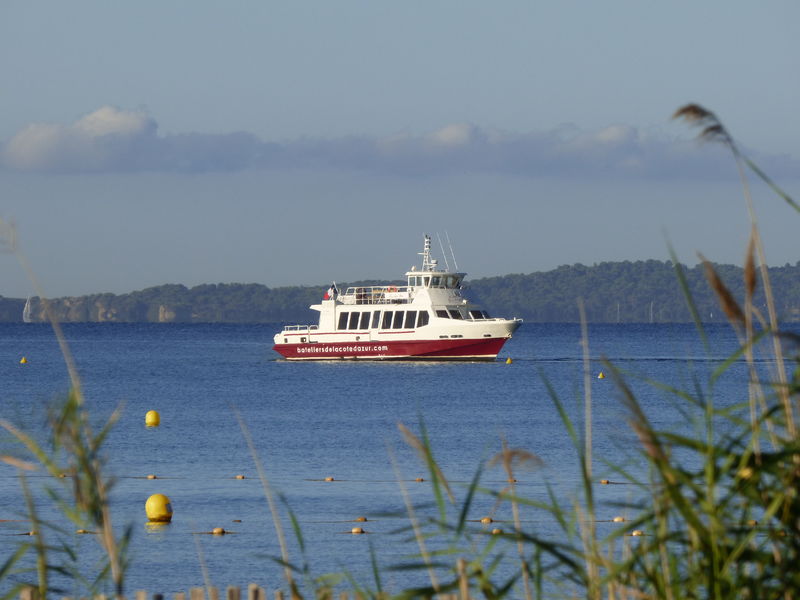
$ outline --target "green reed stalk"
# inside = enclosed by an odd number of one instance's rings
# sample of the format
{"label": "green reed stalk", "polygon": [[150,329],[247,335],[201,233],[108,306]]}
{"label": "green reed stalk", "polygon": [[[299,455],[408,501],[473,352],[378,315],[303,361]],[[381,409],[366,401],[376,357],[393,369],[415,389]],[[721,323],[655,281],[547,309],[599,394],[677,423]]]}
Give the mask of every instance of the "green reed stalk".
{"label": "green reed stalk", "polygon": [[57,452],[64,450],[72,480],[72,502],[59,504],[67,517],[80,526],[87,522],[98,531],[98,539],[107,557],[112,582],[117,596],[122,596],[124,592],[125,559],[124,552],[131,534],[129,527],[118,540],[114,533],[109,502],[110,481],[102,473],[103,460],[101,448],[111,428],[120,415],[118,408],[98,434],[93,434],[88,413],[85,409],[80,378],[71,352],[59,323],[53,314],[33,270],[19,248],[16,230],[12,224],[0,220],[0,241],[17,259],[44,305],[47,316],[55,335],[70,378],[71,389],[66,398],[51,417],[53,453],[49,454],[31,438],[5,421],[0,422],[2,426],[27,448],[36,459],[54,476],[59,476],[66,471],[56,464]]}

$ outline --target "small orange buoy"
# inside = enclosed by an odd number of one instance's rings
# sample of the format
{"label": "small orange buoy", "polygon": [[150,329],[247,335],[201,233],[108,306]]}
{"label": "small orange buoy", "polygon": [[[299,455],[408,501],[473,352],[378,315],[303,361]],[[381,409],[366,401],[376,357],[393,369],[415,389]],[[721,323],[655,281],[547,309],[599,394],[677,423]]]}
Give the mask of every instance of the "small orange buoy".
{"label": "small orange buoy", "polygon": [[334,477],[330,476],[326,476],[324,480],[326,482],[331,482],[335,481]]}
{"label": "small orange buoy", "polygon": [[479,521],[483,524],[489,524],[493,522],[493,520],[492,518],[487,516],[488,517],[484,517]]}
{"label": "small orange buoy", "polygon": [[145,477],[149,480],[153,480],[157,479],[157,476],[154,474],[149,474]]}
{"label": "small orange buoy", "polygon": [[504,533],[502,529],[498,528],[496,528],[491,531],[492,535],[500,535]]}
{"label": "small orange buoy", "polygon": [[641,530],[634,530],[631,532],[631,536],[637,537],[645,535],[643,534],[645,533]]}
{"label": "small orange buoy", "polygon": [[227,533],[225,529],[221,527],[217,527],[213,529],[211,533],[214,535],[219,536],[225,535]]}
{"label": "small orange buoy", "polygon": [[356,523],[357,522],[367,522],[368,519],[366,517],[362,516],[355,518]]}
{"label": "small orange buoy", "polygon": [[245,475],[241,474],[237,474],[234,479],[241,480],[245,479]]}
{"label": "small orange buoy", "polygon": [[425,479],[421,477],[417,477],[415,480],[415,482],[424,482],[425,480]]}
{"label": "small orange buoy", "polygon": [[614,522],[624,522],[625,520],[625,518],[621,516],[616,516],[611,520]]}
{"label": "small orange buoy", "polygon": [[351,534],[357,535],[360,534],[364,534],[365,532],[363,528],[359,527],[353,527],[351,530]]}
{"label": "small orange buoy", "polygon": [[602,485],[609,485],[610,483],[611,482],[607,479],[601,479],[599,483]]}

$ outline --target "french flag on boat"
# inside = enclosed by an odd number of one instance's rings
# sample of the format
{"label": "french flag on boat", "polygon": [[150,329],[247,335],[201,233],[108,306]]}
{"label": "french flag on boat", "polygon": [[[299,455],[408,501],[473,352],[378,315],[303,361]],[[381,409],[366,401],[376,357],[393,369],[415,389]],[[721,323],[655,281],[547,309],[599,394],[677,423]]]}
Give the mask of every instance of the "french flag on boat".
{"label": "french flag on boat", "polygon": [[335,299],[335,298],[338,293],[335,282],[333,282],[331,286],[326,292],[323,297],[323,300]]}

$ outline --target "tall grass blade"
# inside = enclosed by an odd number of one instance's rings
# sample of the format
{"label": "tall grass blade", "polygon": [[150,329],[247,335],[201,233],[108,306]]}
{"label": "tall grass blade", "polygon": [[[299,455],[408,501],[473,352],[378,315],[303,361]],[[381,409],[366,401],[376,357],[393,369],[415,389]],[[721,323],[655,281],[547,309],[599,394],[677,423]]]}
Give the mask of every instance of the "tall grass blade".
{"label": "tall grass blade", "polygon": [[701,338],[706,352],[710,352],[710,347],[706,331],[693,296],[690,289],[683,266],[679,262],[677,254],[671,244],[668,243],[668,250],[673,266],[674,271],[696,329]]}

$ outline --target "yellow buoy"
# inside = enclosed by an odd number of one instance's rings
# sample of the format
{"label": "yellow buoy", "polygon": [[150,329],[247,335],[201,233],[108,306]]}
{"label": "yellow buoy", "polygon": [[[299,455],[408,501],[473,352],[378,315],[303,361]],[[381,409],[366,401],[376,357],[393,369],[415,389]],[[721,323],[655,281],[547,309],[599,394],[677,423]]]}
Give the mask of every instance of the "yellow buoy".
{"label": "yellow buoy", "polygon": [[354,527],[351,529],[351,533],[354,534],[364,534],[365,532],[363,528],[359,527]]}
{"label": "yellow buoy", "polygon": [[415,480],[415,482],[424,482],[425,480],[425,479],[421,477],[417,477]]}
{"label": "yellow buoy", "polygon": [[241,480],[245,479],[245,475],[241,474],[237,474],[234,479]]}
{"label": "yellow buoy", "polygon": [[27,358],[24,355],[20,360],[20,364],[27,364],[28,362]]}
{"label": "yellow buoy", "polygon": [[218,536],[224,535],[227,533],[224,528],[220,527],[217,527],[213,529],[211,533]]}
{"label": "yellow buoy", "polygon": [[496,528],[491,531],[492,535],[500,535],[504,533],[502,529],[498,528]]}
{"label": "yellow buoy", "polygon": [[152,522],[170,522],[173,514],[170,499],[165,495],[158,493],[150,496],[146,502],[145,508],[148,519]]}
{"label": "yellow buoy", "polygon": [[645,533],[641,530],[633,530],[630,535],[636,537],[643,536],[644,534]]}
{"label": "yellow buoy", "polygon": [[611,482],[607,479],[601,479],[599,483],[602,485],[609,485],[610,483]]}
{"label": "yellow buoy", "polygon": [[157,476],[154,474],[149,474],[145,477],[149,480],[153,480],[157,479]]}
{"label": "yellow buoy", "polygon": [[365,522],[369,519],[365,518],[367,517],[361,516],[355,519],[356,522]]}
{"label": "yellow buoy", "polygon": [[508,357],[506,361],[506,364],[512,364],[513,362],[511,357]]}
{"label": "yellow buoy", "polygon": [[600,379],[604,379],[606,377],[604,373],[602,372],[600,372],[597,378]]}
{"label": "yellow buoy", "polygon": [[616,516],[611,520],[614,522],[624,522],[625,520],[625,518],[621,516]]}
{"label": "yellow buoy", "polygon": [[328,476],[324,478],[325,483],[326,482],[331,482],[335,481],[334,477],[330,476]]}
{"label": "yellow buoy", "polygon": [[492,518],[487,516],[488,517],[484,517],[479,521],[483,524],[488,524],[493,522],[493,520]]}
{"label": "yellow buoy", "polygon": [[160,416],[158,412],[154,410],[151,410],[146,413],[145,418],[145,423],[147,427],[156,427],[160,425]]}

